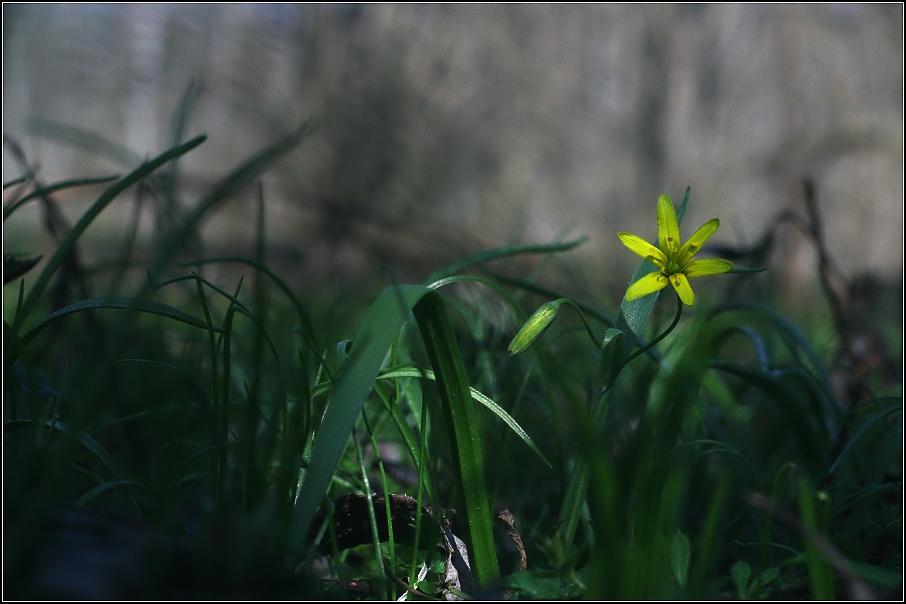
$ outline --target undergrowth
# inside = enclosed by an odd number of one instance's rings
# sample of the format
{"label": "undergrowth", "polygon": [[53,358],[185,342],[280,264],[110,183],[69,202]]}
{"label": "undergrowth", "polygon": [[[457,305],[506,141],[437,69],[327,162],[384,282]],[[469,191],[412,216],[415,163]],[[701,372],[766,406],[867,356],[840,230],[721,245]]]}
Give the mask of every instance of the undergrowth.
{"label": "undergrowth", "polygon": [[[175,146],[120,177],[77,179],[44,186],[23,158],[23,176],[5,184],[4,222],[28,202],[40,204],[50,226],[59,214],[52,195],[61,188],[104,185],[106,189],[72,227],[57,218],[58,245],[49,259],[4,255],[5,287],[18,292],[4,308],[4,593],[5,597],[408,598],[467,597],[660,599],[894,597],[902,577],[902,399],[898,388],[867,372],[857,376],[854,400],[844,400],[833,380],[846,360],[827,358],[792,321],[761,301],[736,299],[684,308],[670,288],[602,309],[525,277],[498,272],[501,258],[566,253],[582,241],[505,247],[486,251],[438,271],[421,284],[395,285],[343,303],[366,310],[362,319],[311,316],[316,291],[296,291],[266,261],[265,192],[254,186],[264,169],[307,138],[308,124],[241,164],[194,205],[177,205],[177,160],[204,142],[203,136]],[[136,253],[139,210],[125,227],[122,246],[97,266],[86,266],[78,251],[90,225],[111,203],[123,203],[131,193],[137,208],[150,195],[169,219],[160,221],[153,251]],[[199,234],[205,221],[238,192],[256,192],[256,251],[252,256],[206,257]],[[232,266],[243,276],[229,282],[210,277],[212,266]],[[645,260],[633,281],[658,268]],[[696,289],[718,288],[715,276]]]}

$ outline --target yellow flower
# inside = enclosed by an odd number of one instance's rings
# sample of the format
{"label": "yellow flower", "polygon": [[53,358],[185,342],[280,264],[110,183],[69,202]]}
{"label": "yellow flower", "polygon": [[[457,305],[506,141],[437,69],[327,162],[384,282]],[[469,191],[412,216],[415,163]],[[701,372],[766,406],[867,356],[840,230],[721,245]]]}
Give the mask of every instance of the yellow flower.
{"label": "yellow flower", "polygon": [[681,301],[688,306],[693,305],[695,298],[688,279],[727,272],[733,268],[733,264],[728,260],[720,259],[709,259],[693,260],[694,256],[719,227],[719,220],[715,218],[707,222],[696,231],[685,244],[681,245],[679,226],[674,207],[668,196],[662,194],[658,201],[657,221],[658,225],[658,247],[654,246],[636,235],[620,232],[618,236],[625,246],[635,253],[653,263],[659,270],[641,277],[628,288],[625,299],[631,301],[660,290],[670,283],[676,291]]}

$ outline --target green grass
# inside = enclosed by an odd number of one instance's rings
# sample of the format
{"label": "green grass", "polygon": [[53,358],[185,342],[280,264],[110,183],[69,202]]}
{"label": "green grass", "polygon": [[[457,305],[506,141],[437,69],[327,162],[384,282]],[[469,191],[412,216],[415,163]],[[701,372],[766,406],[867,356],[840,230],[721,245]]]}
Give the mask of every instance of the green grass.
{"label": "green grass", "polygon": [[[159,170],[177,171],[176,160],[204,142],[204,136],[177,145],[122,176],[38,185],[31,173],[9,183],[3,218],[63,187],[107,185],[45,262],[8,262],[4,314],[4,489],[5,597],[90,597],[106,580],[116,597],[397,598],[407,590],[436,597],[449,590],[481,597],[630,599],[896,596],[902,578],[902,399],[899,391],[878,390],[870,374],[857,403],[846,410],[832,385],[830,361],[791,320],[759,300],[734,300],[675,311],[673,290],[601,308],[518,275],[497,274],[492,262],[521,254],[564,254],[582,241],[506,247],[486,251],[437,271],[422,284],[396,285],[342,302],[351,314],[312,315],[318,291],[296,291],[266,262],[265,196],[259,187],[255,255],[205,258],[197,237],[207,218],[311,132],[307,124],[239,165],[164,233],[144,266],[132,260],[137,222],[126,226],[117,262],[89,268],[71,261],[98,215],[135,186],[154,187]],[[82,571],[105,552],[139,560],[126,580]],[[455,535],[466,545],[471,574],[450,585],[444,543]],[[528,566],[519,570],[520,552],[496,514],[512,510]],[[240,267],[242,279],[215,282],[203,272],[213,264]],[[350,512],[347,495],[400,494]],[[458,293],[464,284],[483,292],[469,304]],[[696,292],[719,287],[720,276],[700,282]],[[71,292],[80,279],[92,285],[86,297]],[[328,553],[328,572],[319,575],[311,569]],[[139,537],[117,542],[116,531],[134,531]],[[356,534],[357,546],[340,550],[338,543]],[[77,554],[62,555],[67,538]],[[643,261],[635,279],[653,269]]]}

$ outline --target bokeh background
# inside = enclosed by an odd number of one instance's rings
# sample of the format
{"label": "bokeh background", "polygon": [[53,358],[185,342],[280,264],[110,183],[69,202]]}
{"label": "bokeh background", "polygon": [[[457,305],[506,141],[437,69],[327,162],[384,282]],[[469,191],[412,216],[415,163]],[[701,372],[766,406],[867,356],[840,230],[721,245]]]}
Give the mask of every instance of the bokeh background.
{"label": "bokeh background", "polygon": [[[638,260],[617,242],[617,230],[654,238],[656,198],[666,192],[678,203],[687,185],[693,187],[687,229],[719,216],[723,224],[713,242],[742,248],[773,231],[777,243],[764,260],[791,304],[807,306],[814,300],[815,246],[789,222],[777,221],[783,210],[804,213],[802,179],[814,181],[829,249],[844,275],[868,274],[900,291],[903,265],[903,10],[902,4],[760,5],[307,5],[3,4],[3,131],[21,146],[43,182],[124,172],[172,145],[173,118],[184,98],[193,99],[185,134],[207,133],[209,141],[182,161],[184,203],[190,205],[219,178],[258,149],[314,117],[317,133],[267,173],[265,179],[270,261],[301,288],[333,279],[420,280],[443,263],[493,245],[589,236],[588,243],[569,256],[584,288],[618,299]],[[210,250],[246,252],[253,246],[254,191],[247,191],[204,228]],[[11,218],[3,229],[6,251],[36,252],[54,243],[43,233],[36,204]],[[129,215],[126,203],[112,205],[91,232],[98,244],[84,253],[101,258]],[[55,196],[73,221],[99,190],[81,189]],[[3,157],[4,182],[22,173],[6,148]],[[141,233],[154,237],[152,208]]]}

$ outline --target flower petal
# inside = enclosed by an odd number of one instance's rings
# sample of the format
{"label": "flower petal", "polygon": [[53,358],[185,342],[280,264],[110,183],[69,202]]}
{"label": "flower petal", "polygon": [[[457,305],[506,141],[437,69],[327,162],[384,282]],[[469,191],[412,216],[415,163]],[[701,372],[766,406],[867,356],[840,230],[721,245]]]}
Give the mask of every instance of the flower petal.
{"label": "flower petal", "polygon": [[685,275],[681,273],[678,273],[670,275],[670,281],[679,296],[681,301],[687,306],[693,306],[695,298],[694,293]]}
{"label": "flower petal", "polygon": [[667,285],[668,279],[660,272],[652,272],[642,277],[630,285],[625,296],[625,301],[631,301],[661,290]]}
{"label": "flower petal", "polygon": [[669,255],[679,249],[680,245],[680,234],[678,222],[673,204],[669,197],[665,195],[660,195],[658,202],[657,220],[658,224],[658,242],[661,249],[665,254]]}
{"label": "flower petal", "polygon": [[701,248],[704,244],[716,231],[719,226],[719,220],[716,218],[707,222],[695,231],[679,252],[677,260],[681,266],[686,264]]}
{"label": "flower petal", "polygon": [[733,268],[733,263],[727,260],[714,258],[715,259],[706,259],[694,260],[690,262],[684,271],[685,275],[690,278],[726,273]]}
{"label": "flower petal", "polygon": [[661,268],[665,266],[667,259],[663,252],[653,245],[638,236],[629,233],[619,232],[618,236],[625,246],[635,253],[642,257],[650,260]]}

